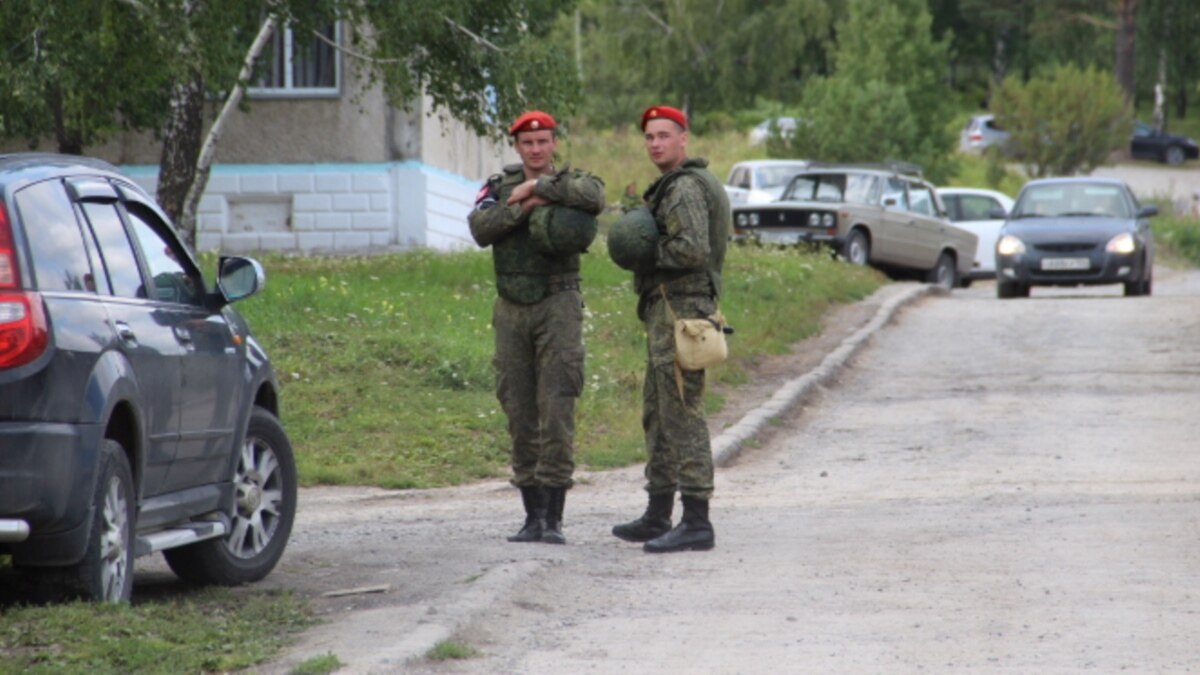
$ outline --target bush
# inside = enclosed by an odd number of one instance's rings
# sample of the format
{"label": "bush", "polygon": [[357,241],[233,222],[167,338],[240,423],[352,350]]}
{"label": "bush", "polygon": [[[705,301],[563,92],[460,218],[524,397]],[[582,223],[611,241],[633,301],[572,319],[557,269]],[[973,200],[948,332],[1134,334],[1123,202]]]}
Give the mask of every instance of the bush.
{"label": "bush", "polygon": [[1127,148],[1132,128],[1131,110],[1111,73],[1091,67],[1083,70],[1073,65],[1061,65],[1024,83],[1011,76],[1004,81],[991,102],[997,123],[1010,132],[1010,148],[1025,164],[1027,173],[1034,177],[1088,173],[1105,162],[1113,151]]}

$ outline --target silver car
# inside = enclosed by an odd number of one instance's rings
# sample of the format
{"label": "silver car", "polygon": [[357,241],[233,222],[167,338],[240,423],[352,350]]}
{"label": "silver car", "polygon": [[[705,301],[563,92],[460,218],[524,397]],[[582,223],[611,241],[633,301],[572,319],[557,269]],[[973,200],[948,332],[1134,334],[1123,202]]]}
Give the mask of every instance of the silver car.
{"label": "silver car", "polygon": [[1002,147],[1008,141],[1010,134],[995,123],[994,115],[990,114],[973,115],[967,122],[960,133],[959,151],[965,153],[981,153],[985,148],[995,145]]}

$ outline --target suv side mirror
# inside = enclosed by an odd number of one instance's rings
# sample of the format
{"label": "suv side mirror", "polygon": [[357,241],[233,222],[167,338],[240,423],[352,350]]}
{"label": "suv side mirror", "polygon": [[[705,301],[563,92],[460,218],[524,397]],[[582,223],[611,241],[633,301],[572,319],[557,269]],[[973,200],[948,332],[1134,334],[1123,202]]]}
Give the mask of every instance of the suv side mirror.
{"label": "suv side mirror", "polygon": [[1137,216],[1139,218],[1143,218],[1155,216],[1159,213],[1157,206],[1153,205],[1145,205],[1140,207]]}
{"label": "suv side mirror", "polygon": [[1002,208],[998,207],[994,207],[988,211],[988,218],[994,220],[1003,220],[1007,218],[1008,214],[1006,210]]}
{"label": "suv side mirror", "polygon": [[219,264],[218,280],[217,284],[219,289],[227,301],[234,302],[247,298],[255,294],[265,287],[266,279],[265,272],[261,264],[252,258],[236,257],[222,257]]}

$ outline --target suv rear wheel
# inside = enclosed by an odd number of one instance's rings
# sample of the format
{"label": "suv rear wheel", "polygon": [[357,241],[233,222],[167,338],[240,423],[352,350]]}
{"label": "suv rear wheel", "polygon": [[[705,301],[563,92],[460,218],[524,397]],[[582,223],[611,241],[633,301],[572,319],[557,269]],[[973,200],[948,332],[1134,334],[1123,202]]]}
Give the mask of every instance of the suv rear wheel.
{"label": "suv rear wheel", "polygon": [[96,489],[93,498],[93,518],[87,547],[83,559],[75,565],[64,569],[66,583],[81,597],[88,600],[119,603],[130,601],[133,582],[133,535],[135,519],[133,478],[123,446],[113,440],[105,440],[101,451]]}
{"label": "suv rear wheel", "polygon": [[233,480],[235,487],[235,508],[231,518],[231,532],[226,536],[163,552],[168,565],[182,580],[197,584],[235,585],[255,581],[265,577],[276,565],[288,541],[297,505],[297,477],[292,447],[279,419],[263,408],[254,407],[245,438],[239,450]]}

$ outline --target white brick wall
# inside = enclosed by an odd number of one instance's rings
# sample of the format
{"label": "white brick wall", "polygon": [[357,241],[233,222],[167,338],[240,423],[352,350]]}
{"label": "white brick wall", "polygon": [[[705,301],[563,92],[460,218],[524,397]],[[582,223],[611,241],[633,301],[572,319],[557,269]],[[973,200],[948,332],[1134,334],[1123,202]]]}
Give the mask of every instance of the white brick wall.
{"label": "white brick wall", "polygon": [[[427,247],[445,250],[474,246],[466,221],[479,185],[462,177],[415,162],[335,165],[215,165],[198,209],[197,247],[202,250],[219,249],[225,252],[245,253],[266,250],[314,252],[359,252],[369,249]],[[232,231],[231,212],[250,213],[245,207],[271,203],[288,210],[287,224],[283,231]],[[153,193],[156,185],[156,167],[127,167],[134,180]]]}

